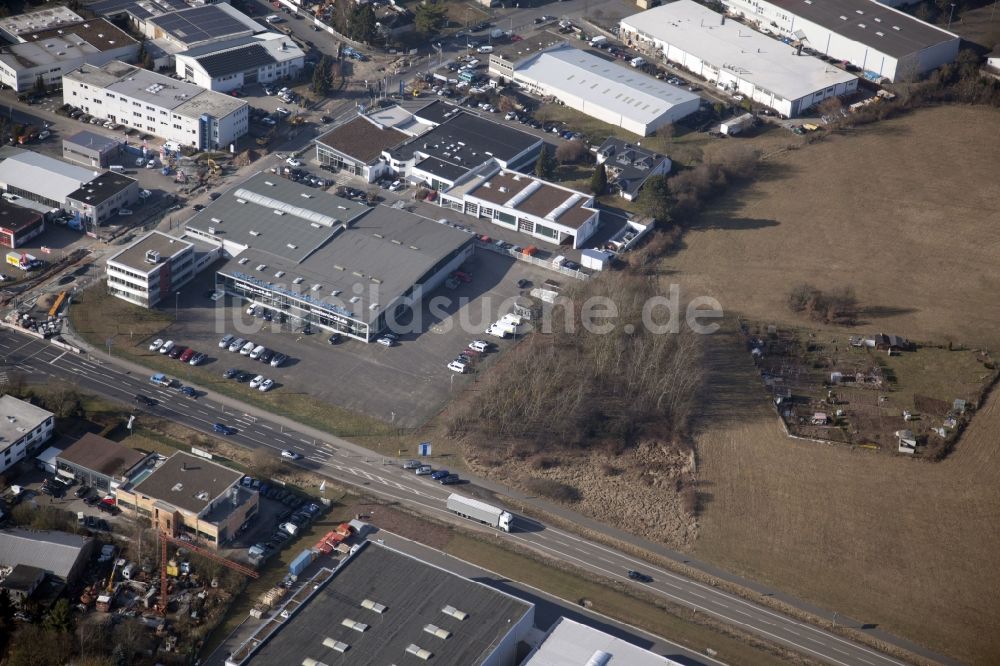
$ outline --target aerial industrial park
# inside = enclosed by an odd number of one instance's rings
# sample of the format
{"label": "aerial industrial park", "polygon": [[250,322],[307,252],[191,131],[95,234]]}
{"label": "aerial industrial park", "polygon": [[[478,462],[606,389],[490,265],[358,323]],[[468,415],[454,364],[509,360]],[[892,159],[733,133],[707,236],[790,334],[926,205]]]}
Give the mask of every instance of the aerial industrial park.
{"label": "aerial industrial park", "polygon": [[872,666],[990,664],[1000,659],[996,513],[1000,300],[1000,188],[991,179],[1000,149],[1000,18],[987,0],[550,1],[450,0],[15,0],[0,7],[0,388],[0,666],[331,666],[335,664],[485,666],[864,664]]}

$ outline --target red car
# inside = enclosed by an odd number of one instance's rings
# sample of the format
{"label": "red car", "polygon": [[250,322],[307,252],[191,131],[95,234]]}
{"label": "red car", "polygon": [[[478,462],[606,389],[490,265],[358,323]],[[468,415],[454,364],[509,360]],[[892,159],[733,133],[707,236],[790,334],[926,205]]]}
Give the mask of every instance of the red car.
{"label": "red car", "polygon": [[461,281],[467,283],[471,283],[472,279],[471,275],[465,272],[458,270],[460,271],[455,271],[452,275]]}
{"label": "red car", "polygon": [[179,360],[185,363],[189,362],[196,352],[193,348],[188,348],[180,355]]}

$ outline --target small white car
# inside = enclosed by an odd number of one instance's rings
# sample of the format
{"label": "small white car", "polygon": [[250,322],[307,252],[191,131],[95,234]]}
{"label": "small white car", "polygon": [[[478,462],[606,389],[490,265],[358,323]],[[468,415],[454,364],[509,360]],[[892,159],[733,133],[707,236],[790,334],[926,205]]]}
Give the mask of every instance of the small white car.
{"label": "small white car", "polygon": [[152,169],[156,167],[156,163],[155,159],[149,159],[145,166],[146,169]]}
{"label": "small white car", "polygon": [[377,339],[376,342],[381,345],[388,347],[394,346],[395,342],[390,338],[383,336]]}
{"label": "small white car", "polygon": [[140,191],[138,196],[142,199],[146,199],[150,197],[151,195],[151,191],[146,189],[144,189]]}
{"label": "small white car", "polygon": [[48,130],[42,130],[38,135],[38,140],[44,140],[51,136],[51,132]]}
{"label": "small white car", "polygon": [[277,107],[275,111],[278,114],[282,116],[288,116],[292,113],[283,107]]}
{"label": "small white car", "polygon": [[433,468],[428,465],[422,465],[414,470],[415,474],[420,476],[425,475],[429,475],[433,473]]}
{"label": "small white car", "polygon": [[501,338],[506,338],[508,335],[508,331],[496,324],[492,324],[485,332],[486,334],[495,336]]}
{"label": "small white car", "polygon": [[172,350],[175,345],[174,341],[168,339],[159,349],[159,354],[166,354]]}
{"label": "small white car", "polygon": [[479,340],[473,340],[469,345],[469,349],[482,353],[488,351],[489,343],[485,341]]}
{"label": "small white car", "polygon": [[251,380],[250,384],[250,388],[253,389],[259,388],[260,385],[264,382],[266,378],[262,375],[257,375]]}
{"label": "small white car", "polygon": [[281,451],[281,456],[288,459],[295,460],[301,459],[302,455],[296,452],[287,449]]}
{"label": "small white car", "polygon": [[257,360],[266,349],[265,345],[257,345],[251,352],[248,357],[253,360]]}
{"label": "small white car", "polygon": [[227,334],[218,342],[218,347],[224,349],[228,348],[235,338],[235,336],[231,334]]}
{"label": "small white car", "polygon": [[149,350],[154,352],[159,350],[164,344],[164,340],[159,338],[152,342],[149,346]]}
{"label": "small white car", "polygon": [[286,158],[286,162],[289,166],[296,167],[301,167],[303,163],[299,159],[292,157]]}
{"label": "small white car", "polygon": [[265,117],[261,119],[261,123],[266,125],[269,126],[274,126],[278,123],[272,118],[269,117]]}
{"label": "small white car", "polygon": [[275,382],[269,378],[263,381],[257,389],[261,392],[267,392],[273,387]]}
{"label": "small white car", "polygon": [[136,159],[135,164],[137,167],[141,167],[145,165],[146,161],[146,159],[141,157]]}
{"label": "small white car", "polygon": [[255,349],[257,345],[251,341],[247,341],[240,350],[241,355],[247,356]]}
{"label": "small white car", "polygon": [[454,360],[448,363],[447,368],[452,371],[461,374],[465,373],[467,368],[466,364],[459,361]]}
{"label": "small white car", "polygon": [[395,180],[390,184],[389,189],[391,191],[400,191],[403,187],[403,182],[400,180]]}

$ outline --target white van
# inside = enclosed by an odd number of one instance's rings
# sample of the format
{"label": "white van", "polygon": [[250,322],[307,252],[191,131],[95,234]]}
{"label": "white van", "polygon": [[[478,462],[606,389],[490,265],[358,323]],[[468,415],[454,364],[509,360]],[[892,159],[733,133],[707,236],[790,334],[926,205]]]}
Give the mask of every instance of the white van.
{"label": "white van", "polygon": [[646,61],[641,57],[637,57],[630,60],[630,65],[635,68],[639,68],[646,64]]}
{"label": "white van", "polygon": [[485,45],[478,47],[477,51],[482,54],[488,54],[493,52],[494,47],[490,45]]}
{"label": "white van", "polygon": [[469,344],[469,348],[480,353],[484,353],[488,351],[489,345],[486,341],[478,340],[474,340]]}
{"label": "white van", "polygon": [[447,366],[448,369],[461,374],[465,373],[466,369],[466,364],[459,361],[454,360],[449,362]]}
{"label": "white van", "polygon": [[283,20],[277,15],[269,15],[265,17],[265,21],[270,24],[276,24],[281,22]]}
{"label": "white van", "polygon": [[114,164],[116,165],[110,165],[109,167],[110,171],[118,173],[125,173],[125,167],[122,165]]}
{"label": "white van", "polygon": [[259,359],[260,355],[265,351],[266,347],[263,345],[258,345],[250,352],[249,357],[250,359],[255,360]]}

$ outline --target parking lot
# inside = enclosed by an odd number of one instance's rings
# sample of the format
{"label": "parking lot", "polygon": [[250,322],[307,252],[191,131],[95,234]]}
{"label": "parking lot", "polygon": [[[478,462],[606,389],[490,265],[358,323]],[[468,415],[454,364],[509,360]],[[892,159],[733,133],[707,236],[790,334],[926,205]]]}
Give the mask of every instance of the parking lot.
{"label": "parking lot", "polygon": [[[510,299],[521,293],[516,282],[523,279],[539,284],[550,277],[547,271],[483,250],[462,268],[473,277],[470,283],[460,282],[454,290],[442,287],[424,298],[420,311],[397,327],[399,340],[393,347],[363,343],[344,337],[336,344],[329,344],[329,335],[318,328],[308,335],[292,322],[266,321],[246,315],[247,303],[226,297],[213,302],[214,277],[211,268],[182,290],[177,302],[178,320],[153,337],[168,339],[208,354],[208,359],[197,368],[178,361],[173,377],[207,387],[237,380],[222,377],[232,367],[253,376],[261,374],[276,381],[272,391],[300,393],[404,427],[418,426],[435,414],[450,398],[511,345],[512,341],[483,335],[486,327],[511,309]],[[287,355],[288,359],[279,369],[217,347],[224,334],[233,334]],[[474,338],[494,342],[493,351],[473,361],[472,372],[460,376],[446,367]],[[251,391],[247,383],[242,390]]]}

